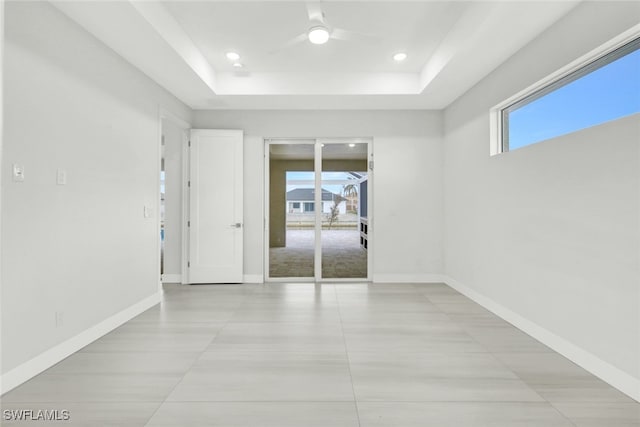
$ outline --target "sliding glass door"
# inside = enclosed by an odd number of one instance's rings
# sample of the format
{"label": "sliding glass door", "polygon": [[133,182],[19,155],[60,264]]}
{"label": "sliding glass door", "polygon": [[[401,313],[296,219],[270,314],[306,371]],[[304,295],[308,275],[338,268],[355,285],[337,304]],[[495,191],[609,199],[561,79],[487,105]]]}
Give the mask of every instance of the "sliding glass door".
{"label": "sliding glass door", "polygon": [[322,162],[321,183],[323,203],[323,212],[321,234],[321,276],[325,279],[366,279],[368,275],[368,250],[361,238],[361,228],[362,218],[367,216],[366,206],[363,210],[362,201],[366,205],[366,199],[361,199],[363,185],[367,186],[368,170],[368,144],[345,141],[327,142],[322,147]]}
{"label": "sliding glass door", "polygon": [[267,266],[267,278],[271,280],[297,280],[304,281],[337,280],[367,280],[369,268],[370,238],[368,226],[370,171],[368,167],[370,158],[370,142],[365,140],[311,139],[305,140],[277,139],[265,141],[268,157],[265,166],[267,173],[267,185],[265,189],[267,203],[266,220],[267,255],[265,259]]}
{"label": "sliding glass door", "polygon": [[316,219],[314,198],[315,190],[315,170],[315,140],[306,141],[284,140],[268,144],[269,164],[268,233],[269,248],[268,252],[269,278],[315,278],[315,229]]}

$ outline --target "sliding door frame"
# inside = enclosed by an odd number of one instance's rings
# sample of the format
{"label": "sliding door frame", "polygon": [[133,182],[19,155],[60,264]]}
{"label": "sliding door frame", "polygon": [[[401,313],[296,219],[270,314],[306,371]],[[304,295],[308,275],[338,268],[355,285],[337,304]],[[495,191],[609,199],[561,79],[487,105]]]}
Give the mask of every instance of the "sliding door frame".
{"label": "sliding door frame", "polygon": [[[373,274],[373,264],[375,245],[374,239],[373,200],[373,138],[369,137],[363,138],[315,138],[306,137],[302,138],[264,138],[264,236],[264,282],[371,282]],[[368,183],[367,204],[368,238],[367,261],[367,278],[322,278],[322,209],[318,209],[322,204],[322,147],[327,144],[344,144],[346,143],[367,144],[367,179]],[[270,145],[314,145],[314,169],[315,208],[314,277],[270,277],[270,156]]]}

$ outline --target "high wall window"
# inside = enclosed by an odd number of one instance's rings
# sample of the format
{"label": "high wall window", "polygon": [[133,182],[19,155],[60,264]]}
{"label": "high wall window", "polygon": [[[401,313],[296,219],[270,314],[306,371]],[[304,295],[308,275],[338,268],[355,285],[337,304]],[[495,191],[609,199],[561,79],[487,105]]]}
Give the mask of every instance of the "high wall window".
{"label": "high wall window", "polygon": [[502,133],[502,146],[500,151],[509,151],[562,135],[570,133],[635,113],[640,112],[640,38],[635,40],[605,55],[521,98],[500,110]]}

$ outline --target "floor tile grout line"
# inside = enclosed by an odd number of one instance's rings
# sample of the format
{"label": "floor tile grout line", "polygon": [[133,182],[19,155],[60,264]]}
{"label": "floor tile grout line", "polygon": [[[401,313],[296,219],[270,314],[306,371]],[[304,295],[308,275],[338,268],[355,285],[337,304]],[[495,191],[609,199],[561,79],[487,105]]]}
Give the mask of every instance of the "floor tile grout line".
{"label": "floor tile grout line", "polygon": [[[575,427],[578,426],[571,419],[554,406],[552,402],[543,396],[527,381],[519,375],[497,356],[496,353],[488,349],[487,350],[488,352],[493,358],[497,360],[500,365],[504,367],[510,371],[521,381],[525,384],[532,390],[551,407],[564,419],[568,421],[572,425]],[[546,354],[545,352],[540,354]]]}
{"label": "floor tile grout line", "polygon": [[[445,404],[458,404],[462,405],[473,404],[503,405],[505,404],[534,405],[554,406],[552,402],[543,401],[501,400],[387,400],[375,400],[363,399],[356,402],[365,403],[396,403]],[[305,400],[221,400],[209,399],[207,400],[175,400],[165,402],[167,403],[351,403],[357,400],[319,400],[315,399]],[[164,401],[156,400],[92,400],[80,401],[76,400],[60,401],[30,401],[3,401],[2,405],[51,404],[113,404],[122,403],[135,404],[164,403]],[[555,402],[561,404],[612,404],[637,407],[638,403],[616,402],[599,402],[567,400]]]}
{"label": "floor tile grout line", "polygon": [[[162,406],[163,404],[167,403],[167,400],[171,395],[183,381],[186,376],[201,358],[213,342],[223,329],[229,322],[230,318],[233,317],[233,313],[220,327],[216,332],[212,339],[208,343],[190,365],[188,369],[184,373],[176,383],[169,391],[163,400],[160,404],[147,420],[144,426],[148,426],[150,422]],[[235,308],[233,312],[235,314],[238,308]],[[254,289],[251,293],[251,294],[257,290]],[[246,299],[246,295],[243,299]],[[190,285],[184,285],[187,286],[192,286]]]}
{"label": "floor tile grout line", "polygon": [[[522,378],[512,369],[505,363],[487,346],[478,341],[473,335],[467,332],[464,328],[460,327],[461,330],[467,335],[477,344],[481,347],[485,349],[487,354],[491,356],[499,365],[510,372],[548,405],[564,419],[572,425],[576,427],[576,424],[564,414],[555,407],[549,400],[544,397],[526,381]],[[444,313],[453,323],[457,323],[449,316],[449,313]],[[472,302],[476,305],[478,303]]]}
{"label": "floor tile grout line", "polygon": [[340,325],[345,351],[347,366],[349,373],[353,396],[354,398],[354,403],[358,425],[361,426],[360,414],[357,397],[355,391],[355,387],[352,374],[348,348],[344,331],[344,326],[342,321],[342,317],[340,309],[340,302],[338,296],[338,292],[334,285],[334,292],[336,297],[338,316],[340,320]]}
{"label": "floor tile grout line", "polygon": [[555,406],[553,402],[549,401],[547,401],[548,403],[558,414],[565,419],[575,427],[578,427],[578,424],[576,422],[557,407]]}
{"label": "floor tile grout line", "polygon": [[[453,323],[457,326],[473,341],[486,351],[486,354],[490,355],[498,364],[511,373],[524,384],[547,404],[555,410],[564,419],[574,426],[576,425],[567,417],[556,408],[552,404],[552,403],[545,398],[526,381],[522,378],[513,370],[506,365],[503,361],[499,359],[496,355],[488,346],[484,345],[480,342],[472,335],[468,333],[465,329],[457,325],[457,324],[449,315],[450,313],[443,312],[443,314]],[[437,305],[427,297],[429,295],[423,294],[427,299],[435,305]],[[441,309],[438,307],[439,311]]]}

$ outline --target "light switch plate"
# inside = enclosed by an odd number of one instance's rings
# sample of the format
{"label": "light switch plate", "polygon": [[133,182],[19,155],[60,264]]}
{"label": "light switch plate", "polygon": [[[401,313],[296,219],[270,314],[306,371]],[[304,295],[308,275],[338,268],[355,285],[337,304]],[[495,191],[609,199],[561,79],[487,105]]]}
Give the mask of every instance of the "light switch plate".
{"label": "light switch plate", "polygon": [[24,167],[21,165],[17,164],[13,164],[13,172],[12,176],[14,182],[23,182],[24,180]]}
{"label": "light switch plate", "polygon": [[67,175],[66,170],[62,169],[57,169],[57,180],[56,178],[57,185],[66,185],[67,181]]}
{"label": "light switch plate", "polygon": [[153,213],[153,212],[152,208],[148,206],[144,206],[144,217],[147,218],[151,218]]}

